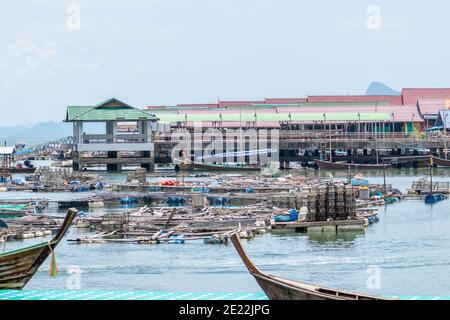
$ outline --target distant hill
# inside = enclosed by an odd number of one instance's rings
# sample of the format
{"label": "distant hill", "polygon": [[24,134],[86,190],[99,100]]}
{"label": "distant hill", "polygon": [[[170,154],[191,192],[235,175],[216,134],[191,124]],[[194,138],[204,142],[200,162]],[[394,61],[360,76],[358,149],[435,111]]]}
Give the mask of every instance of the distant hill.
{"label": "distant hill", "polygon": [[380,82],[375,81],[370,84],[366,92],[366,95],[400,95],[401,93]]}
{"label": "distant hill", "polygon": [[39,123],[34,125],[28,126],[4,127],[0,127],[0,137],[4,138],[25,139],[37,139],[50,138],[55,139],[70,136],[73,134],[72,124],[60,122],[47,122],[43,123]]}

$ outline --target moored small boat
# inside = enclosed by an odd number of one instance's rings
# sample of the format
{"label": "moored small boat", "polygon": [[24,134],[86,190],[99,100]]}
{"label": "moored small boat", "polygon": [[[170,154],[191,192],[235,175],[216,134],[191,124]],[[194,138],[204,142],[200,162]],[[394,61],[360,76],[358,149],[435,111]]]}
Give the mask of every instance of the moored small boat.
{"label": "moored small boat", "polygon": [[248,257],[240,241],[238,234],[235,233],[230,237],[233,244],[248,270],[268,297],[272,300],[390,300],[384,298],[359,294],[327,288],[286,279],[266,274],[259,270]]}
{"label": "moored small boat", "polygon": [[354,169],[359,170],[383,170],[381,169],[391,166],[388,164],[360,164],[344,162],[333,162],[321,160],[315,160],[315,162],[317,166],[320,170],[350,170]]}
{"label": "moored small boat", "polygon": [[207,164],[195,162],[183,162],[176,165],[176,168],[178,165],[179,170],[186,171],[200,170],[203,171],[220,171],[218,172],[226,171],[230,172],[243,171],[259,171],[262,169],[258,166],[236,165],[231,165],[211,164]]}
{"label": "moored small boat", "polygon": [[425,201],[426,204],[434,204],[441,201],[446,200],[448,197],[446,195],[439,193],[435,193],[437,194],[430,194],[426,196]]}
{"label": "moored small boat", "polygon": [[30,167],[21,167],[23,168],[16,167],[12,167],[14,168],[10,168],[11,173],[20,173],[27,174],[34,173],[36,171],[36,167],[28,168]]}
{"label": "moored small boat", "polygon": [[21,249],[0,254],[0,290],[5,289],[14,289],[21,290],[26,285],[49,255],[53,252],[62,239],[69,228],[78,211],[75,209],[69,209],[64,221],[55,237],[47,242],[42,243]]}
{"label": "moored small boat", "polygon": [[[450,168],[450,160],[443,159],[435,156],[433,156],[433,165],[439,167],[446,167]],[[429,166],[429,161],[427,163]]]}
{"label": "moored small boat", "polygon": [[28,174],[35,173],[36,169],[36,167],[12,167],[8,168],[0,167],[0,174],[4,173],[17,174]]}

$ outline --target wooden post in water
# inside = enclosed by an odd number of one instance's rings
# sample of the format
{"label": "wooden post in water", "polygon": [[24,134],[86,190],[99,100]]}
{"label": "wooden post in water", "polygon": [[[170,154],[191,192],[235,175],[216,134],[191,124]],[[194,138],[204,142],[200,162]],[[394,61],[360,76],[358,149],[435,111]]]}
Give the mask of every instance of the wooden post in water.
{"label": "wooden post in water", "polygon": [[383,177],[384,183],[383,187],[384,191],[384,195],[385,197],[387,193],[386,186],[386,166],[384,163],[383,168]]}
{"label": "wooden post in water", "polygon": [[430,154],[430,196],[433,192],[433,157],[431,153]]}
{"label": "wooden post in water", "polygon": [[447,161],[448,160],[447,145],[447,113],[444,109],[443,115],[444,131],[444,157]]}
{"label": "wooden post in water", "polygon": [[332,143],[332,132],[331,121],[329,121],[329,135],[330,143],[329,141],[330,145],[330,158],[329,156],[330,162],[333,162],[333,158]]}

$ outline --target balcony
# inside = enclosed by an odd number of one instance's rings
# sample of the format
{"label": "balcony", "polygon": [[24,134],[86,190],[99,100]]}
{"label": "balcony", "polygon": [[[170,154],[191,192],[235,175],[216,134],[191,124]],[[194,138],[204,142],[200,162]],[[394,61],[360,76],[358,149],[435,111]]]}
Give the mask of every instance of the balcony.
{"label": "balcony", "polygon": [[125,134],[119,134],[115,135],[109,134],[84,134],[81,139],[83,144],[94,144],[117,143],[146,143],[151,142],[151,136],[135,133],[127,133]]}

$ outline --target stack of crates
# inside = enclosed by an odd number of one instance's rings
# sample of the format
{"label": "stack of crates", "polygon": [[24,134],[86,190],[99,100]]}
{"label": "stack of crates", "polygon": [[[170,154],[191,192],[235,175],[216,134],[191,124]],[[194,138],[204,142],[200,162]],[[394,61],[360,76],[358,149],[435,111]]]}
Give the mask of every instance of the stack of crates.
{"label": "stack of crates", "polygon": [[127,174],[127,182],[129,183],[133,183],[131,182],[136,181],[140,184],[145,184],[146,182],[147,172],[145,168],[139,168],[132,172]]}
{"label": "stack of crates", "polygon": [[345,186],[345,206],[347,217],[350,218],[354,219],[356,216],[357,209],[356,208],[356,191],[353,187],[349,186]]}
{"label": "stack of crates", "polygon": [[317,189],[318,198],[316,199],[318,200],[317,205],[318,208],[317,221],[325,221],[327,220],[328,206],[327,202],[328,198],[328,193],[327,186],[319,186]]}
{"label": "stack of crates", "polygon": [[335,185],[330,185],[326,188],[328,189],[327,208],[328,206],[327,215],[327,219],[331,219],[335,220],[336,218],[336,189]]}
{"label": "stack of crates", "polygon": [[347,218],[345,191],[346,191],[345,186],[341,184],[340,184],[336,186],[336,220],[346,220]]}
{"label": "stack of crates", "polygon": [[307,222],[314,222],[319,221],[318,218],[318,210],[319,212],[318,205],[318,194],[316,189],[312,188],[307,195],[307,203],[308,213],[306,219]]}

